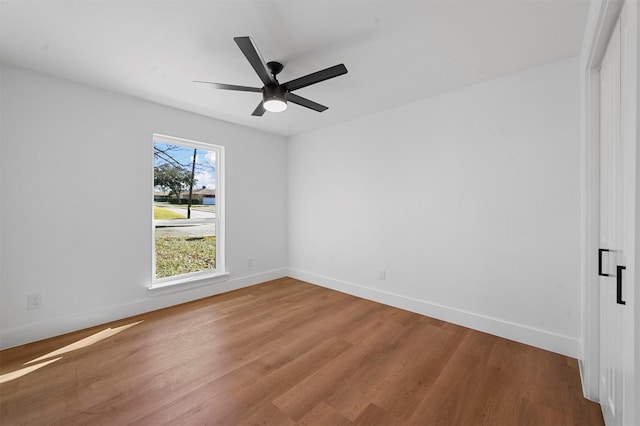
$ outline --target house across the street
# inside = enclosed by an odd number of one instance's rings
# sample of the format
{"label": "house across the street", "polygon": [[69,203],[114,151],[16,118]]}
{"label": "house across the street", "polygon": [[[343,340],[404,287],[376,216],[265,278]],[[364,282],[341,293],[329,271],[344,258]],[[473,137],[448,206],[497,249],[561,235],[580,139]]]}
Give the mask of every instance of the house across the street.
{"label": "house across the street", "polygon": [[[194,190],[192,193],[192,204],[212,205],[216,205],[216,189],[203,188],[198,190]],[[170,202],[171,200],[175,201],[176,199],[175,195],[170,195],[169,191],[154,191],[154,201],[163,202]],[[180,195],[181,203],[188,203],[189,197],[189,191],[183,191]]]}

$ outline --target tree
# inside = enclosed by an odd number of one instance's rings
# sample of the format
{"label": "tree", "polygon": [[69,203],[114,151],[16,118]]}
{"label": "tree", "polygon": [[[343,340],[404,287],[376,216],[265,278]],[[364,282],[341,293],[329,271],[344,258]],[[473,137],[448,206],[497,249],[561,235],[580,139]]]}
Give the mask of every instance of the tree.
{"label": "tree", "polygon": [[181,202],[180,195],[181,191],[196,183],[196,179],[193,179],[191,171],[182,167],[166,163],[159,166],[154,166],[154,186],[158,186],[164,191],[168,191],[169,195],[173,194],[177,197],[179,205]]}

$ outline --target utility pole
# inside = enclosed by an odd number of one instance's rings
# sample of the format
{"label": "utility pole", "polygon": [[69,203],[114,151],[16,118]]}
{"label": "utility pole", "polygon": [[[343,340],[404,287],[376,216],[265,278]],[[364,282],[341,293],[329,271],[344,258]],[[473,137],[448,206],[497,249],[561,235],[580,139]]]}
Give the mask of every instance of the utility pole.
{"label": "utility pole", "polygon": [[190,183],[190,184],[187,213],[187,219],[190,219],[191,211],[192,200],[193,190],[194,181],[195,169],[196,160],[197,148],[194,148],[194,149],[191,174]]}

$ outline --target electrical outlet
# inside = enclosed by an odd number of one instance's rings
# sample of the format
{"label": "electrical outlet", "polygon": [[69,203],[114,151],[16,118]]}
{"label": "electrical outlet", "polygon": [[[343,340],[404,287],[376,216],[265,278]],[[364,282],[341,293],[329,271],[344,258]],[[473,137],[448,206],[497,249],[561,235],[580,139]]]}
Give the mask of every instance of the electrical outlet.
{"label": "electrical outlet", "polygon": [[42,295],[39,293],[35,293],[27,296],[27,309],[31,310],[40,308],[42,305]]}
{"label": "electrical outlet", "polygon": [[384,270],[380,270],[379,273],[379,280],[385,280],[386,278],[386,271]]}
{"label": "electrical outlet", "polygon": [[253,258],[249,257],[247,261],[247,263],[248,267],[252,267],[253,265]]}

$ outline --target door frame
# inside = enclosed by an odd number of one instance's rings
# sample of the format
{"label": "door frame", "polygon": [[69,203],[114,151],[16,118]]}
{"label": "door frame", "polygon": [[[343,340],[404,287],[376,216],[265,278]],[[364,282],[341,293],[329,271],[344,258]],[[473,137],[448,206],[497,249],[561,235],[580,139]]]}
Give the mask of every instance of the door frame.
{"label": "door frame", "polygon": [[[599,321],[599,294],[597,253],[599,248],[600,156],[600,67],[609,39],[622,10],[624,0],[591,1],[580,60],[581,90],[581,212],[581,290],[582,317],[581,322],[581,344],[579,352],[579,364],[584,396],[599,403]],[[640,265],[640,219],[636,219],[635,234],[635,247],[636,265]],[[640,355],[640,327],[635,328],[635,348],[636,366]],[[640,188],[640,148],[636,159],[636,188]],[[640,268],[636,268],[635,276],[631,278],[631,283],[640,283]],[[640,305],[636,291],[635,318],[640,318]],[[636,370],[635,385],[636,389],[640,389],[640,375]],[[640,97],[635,89],[637,111],[640,111]],[[636,136],[640,134],[637,118],[633,125],[636,130]],[[640,419],[640,408],[636,409],[635,417]],[[631,19],[639,20],[638,14]]]}

